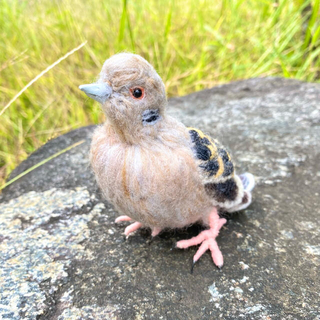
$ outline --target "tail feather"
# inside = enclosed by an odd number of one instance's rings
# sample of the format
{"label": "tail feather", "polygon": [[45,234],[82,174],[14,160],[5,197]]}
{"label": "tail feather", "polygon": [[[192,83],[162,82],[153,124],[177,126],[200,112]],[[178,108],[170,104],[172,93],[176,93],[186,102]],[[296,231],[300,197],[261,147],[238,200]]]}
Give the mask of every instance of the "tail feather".
{"label": "tail feather", "polygon": [[250,192],[254,189],[255,185],[255,181],[254,176],[250,173],[246,173],[239,175],[239,176],[241,180],[245,191],[249,191]]}
{"label": "tail feather", "polygon": [[240,203],[226,211],[230,213],[239,211],[245,209],[250,205],[252,201],[252,197],[251,192],[254,188],[255,184],[254,176],[250,173],[246,173],[239,175],[239,177],[243,185],[244,190],[244,194]]}
{"label": "tail feather", "polygon": [[244,197],[243,195],[242,201],[241,203],[227,210],[230,213],[240,211],[247,208],[251,203],[252,201],[252,197],[251,192],[245,190],[244,193]]}

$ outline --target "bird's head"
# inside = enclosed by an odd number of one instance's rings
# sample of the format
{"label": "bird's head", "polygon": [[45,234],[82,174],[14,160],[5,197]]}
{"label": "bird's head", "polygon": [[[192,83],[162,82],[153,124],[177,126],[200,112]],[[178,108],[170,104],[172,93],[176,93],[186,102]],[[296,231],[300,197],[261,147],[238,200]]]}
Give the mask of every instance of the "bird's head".
{"label": "bird's head", "polygon": [[147,135],[155,135],[160,122],[163,120],[166,103],[166,99],[165,88],[162,80],[153,67],[144,59],[141,56],[129,53],[121,53],[113,56],[106,60],[101,71],[100,76],[97,83],[82,85],[78,87],[90,97],[101,103],[107,119],[126,140],[129,140]]}

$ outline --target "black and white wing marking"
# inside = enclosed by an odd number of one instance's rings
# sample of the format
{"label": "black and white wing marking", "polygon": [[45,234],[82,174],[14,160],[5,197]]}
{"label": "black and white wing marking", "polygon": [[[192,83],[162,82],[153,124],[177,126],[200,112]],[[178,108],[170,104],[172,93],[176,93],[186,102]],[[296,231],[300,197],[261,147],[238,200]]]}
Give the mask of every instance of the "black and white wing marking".
{"label": "black and white wing marking", "polygon": [[218,141],[206,135],[198,129],[192,128],[188,128],[192,144],[193,153],[198,161],[200,170],[204,179],[204,186],[207,193],[211,197],[222,207],[234,206],[236,203],[241,202],[243,194],[243,188],[240,180],[235,175],[233,163],[229,154]]}

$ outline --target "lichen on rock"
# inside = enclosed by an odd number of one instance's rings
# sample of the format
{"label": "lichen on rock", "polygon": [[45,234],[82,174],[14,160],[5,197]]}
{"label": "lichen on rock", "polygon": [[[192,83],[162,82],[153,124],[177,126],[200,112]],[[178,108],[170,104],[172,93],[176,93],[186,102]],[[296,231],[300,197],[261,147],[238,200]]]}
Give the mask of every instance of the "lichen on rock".
{"label": "lichen on rock", "polygon": [[[86,224],[94,217],[99,215],[104,206],[101,202],[92,207],[93,199],[85,188],[78,188],[74,190],[61,190],[53,189],[43,192],[30,192],[8,202],[0,204],[0,257],[1,261],[0,272],[0,318],[5,319],[35,319],[37,315],[43,314],[47,307],[45,302],[46,296],[39,285],[43,282],[49,280],[52,287],[51,294],[58,289],[56,285],[67,280],[68,274],[68,267],[73,257],[90,259],[90,254],[81,243],[90,236],[90,232]],[[86,206],[92,209],[87,214],[76,215],[76,211]]]}

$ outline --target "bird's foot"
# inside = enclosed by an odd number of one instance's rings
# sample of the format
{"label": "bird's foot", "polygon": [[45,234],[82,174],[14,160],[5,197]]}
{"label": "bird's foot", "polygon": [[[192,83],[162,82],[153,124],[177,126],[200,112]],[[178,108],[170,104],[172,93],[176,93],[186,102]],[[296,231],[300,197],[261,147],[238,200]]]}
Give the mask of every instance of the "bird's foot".
{"label": "bird's foot", "polygon": [[[142,223],[138,222],[134,222],[125,228],[124,235],[125,233],[126,238],[128,238],[131,233],[137,230],[142,227]],[[124,216],[119,216],[119,217],[115,219],[115,223],[117,223],[125,221],[133,221],[131,220],[133,219],[128,216],[122,215]],[[152,234],[151,232],[152,237],[154,237],[158,235],[161,231],[161,229],[156,227],[153,229],[152,230]]]}
{"label": "bird's foot", "polygon": [[[125,233],[126,238],[128,238],[130,234],[139,229],[143,225],[139,222],[134,222],[125,228],[124,235]],[[132,219],[128,216],[122,215],[124,216],[119,216],[119,217],[115,219],[115,223],[117,223],[125,221],[132,221]]]}
{"label": "bird's foot", "polygon": [[216,237],[217,237],[222,226],[226,223],[226,219],[219,217],[216,207],[211,212],[209,216],[209,224],[210,228],[201,232],[198,236],[191,238],[192,239],[178,241],[176,245],[177,248],[184,249],[196,245],[201,244],[198,250],[193,258],[193,266],[208,249],[210,250],[213,261],[218,268],[222,268],[223,264],[223,257],[221,252],[216,241]]}

